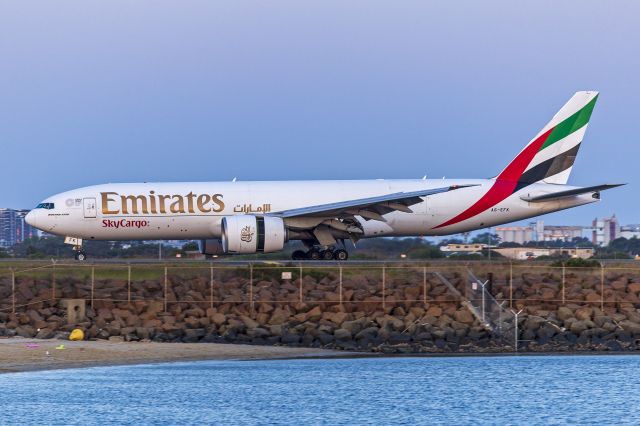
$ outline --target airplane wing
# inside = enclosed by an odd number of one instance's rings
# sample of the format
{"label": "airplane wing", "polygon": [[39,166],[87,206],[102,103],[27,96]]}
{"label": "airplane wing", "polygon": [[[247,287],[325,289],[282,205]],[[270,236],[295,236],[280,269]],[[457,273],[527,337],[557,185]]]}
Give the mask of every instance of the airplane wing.
{"label": "airplane wing", "polygon": [[450,191],[458,189],[478,185],[455,185],[445,187],[409,192],[399,192],[378,196],[318,205],[299,208],[270,213],[269,215],[285,218],[302,217],[348,217],[358,215],[367,220],[373,220],[386,221],[382,215],[395,211],[400,211],[410,213],[412,212],[409,206],[423,202],[422,197]]}
{"label": "airplane wing", "polygon": [[521,199],[530,202],[539,202],[550,201],[574,196],[589,193],[593,193],[599,199],[599,192],[605,190],[621,186],[626,184],[604,184],[594,186],[578,188],[539,195],[529,196],[522,196]]}

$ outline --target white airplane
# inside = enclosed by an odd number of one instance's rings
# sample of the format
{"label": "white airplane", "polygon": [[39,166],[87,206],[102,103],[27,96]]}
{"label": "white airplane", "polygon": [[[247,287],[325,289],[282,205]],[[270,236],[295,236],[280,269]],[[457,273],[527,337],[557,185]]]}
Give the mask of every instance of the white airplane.
{"label": "white airplane", "polygon": [[598,95],[596,91],[583,91],[575,94],[500,174],[490,179],[437,179],[334,181],[283,181],[180,183],[129,183],[96,185],[68,191],[47,198],[26,216],[27,223],[49,233],[66,237],[65,242],[74,246],[76,260],[87,259],[82,247],[83,240],[107,240],[200,239],[202,252],[209,255],[277,252],[282,250],[286,241],[301,240],[308,249],[293,252],[293,259],[347,260],[348,256],[343,241],[386,236],[426,236],[455,234],[515,221],[598,201],[602,190],[620,185],[614,184],[580,187],[566,185]]}

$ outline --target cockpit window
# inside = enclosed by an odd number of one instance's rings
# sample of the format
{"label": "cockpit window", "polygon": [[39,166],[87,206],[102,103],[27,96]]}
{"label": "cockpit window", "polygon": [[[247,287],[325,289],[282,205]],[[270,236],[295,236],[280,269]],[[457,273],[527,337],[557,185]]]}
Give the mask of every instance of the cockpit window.
{"label": "cockpit window", "polygon": [[49,210],[54,209],[54,203],[41,203],[37,205],[36,208],[40,208],[47,209]]}

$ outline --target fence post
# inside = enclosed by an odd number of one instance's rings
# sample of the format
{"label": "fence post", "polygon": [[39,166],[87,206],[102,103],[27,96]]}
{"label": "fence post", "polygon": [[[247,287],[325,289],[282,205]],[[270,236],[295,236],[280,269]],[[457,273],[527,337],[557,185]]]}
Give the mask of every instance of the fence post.
{"label": "fence post", "polygon": [[168,280],[168,269],[165,265],[164,270],[164,311],[166,314],[167,310],[167,300]]}
{"label": "fence post", "polygon": [[514,342],[515,350],[516,354],[518,352],[519,334],[518,329],[519,331],[518,317],[520,313],[522,313],[523,309],[520,309],[520,311],[516,312],[513,309],[512,312],[514,316],[514,334],[515,332],[514,338]]}
{"label": "fence post", "polygon": [[254,311],[253,284],[253,263],[248,264],[250,268],[249,287],[250,311],[252,315]]}
{"label": "fence post", "polygon": [[16,303],[15,286],[15,270],[12,268],[12,313],[15,314]]}
{"label": "fence post", "polygon": [[52,268],[52,300],[55,301],[56,297],[56,280],[55,267],[55,263],[54,261]]}
{"label": "fence post", "polygon": [[600,282],[601,286],[601,311],[605,310],[604,309],[604,263],[601,263],[601,278]]}
{"label": "fence post", "polygon": [[386,267],[384,264],[382,267],[382,305],[383,311],[385,310],[386,306],[385,298],[386,288]]}
{"label": "fence post", "polygon": [[339,303],[342,307],[343,301],[343,276],[342,265],[340,265],[339,268]]}
{"label": "fence post", "polygon": [[427,309],[427,270],[426,266],[423,266],[423,302],[425,306],[425,309]]}
{"label": "fence post", "polygon": [[302,303],[303,301],[303,271],[302,264],[300,264],[299,269],[299,302]]}
{"label": "fence post", "polygon": [[513,265],[511,261],[510,262],[510,278],[509,282],[510,292],[509,301],[510,299],[510,308],[513,308]]}
{"label": "fence post", "polygon": [[127,287],[128,299],[128,303],[132,302],[131,301],[131,266],[129,263],[128,268],[128,282]]}
{"label": "fence post", "polygon": [[563,261],[562,266],[562,302],[563,306],[566,302],[565,301],[566,281],[565,277],[566,273],[565,263]]}
{"label": "fence post", "polygon": [[94,306],[94,302],[95,282],[95,266],[92,266],[91,271],[91,306],[92,310]]}
{"label": "fence post", "polygon": [[213,266],[211,261],[210,266],[210,308],[213,308]]}

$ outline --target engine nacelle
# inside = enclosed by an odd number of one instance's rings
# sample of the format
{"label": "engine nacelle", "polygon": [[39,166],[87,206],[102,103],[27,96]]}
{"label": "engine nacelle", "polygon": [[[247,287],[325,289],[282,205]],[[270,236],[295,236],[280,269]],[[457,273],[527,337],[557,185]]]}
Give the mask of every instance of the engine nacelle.
{"label": "engine nacelle", "polygon": [[282,250],[287,239],[287,232],[282,218],[266,216],[267,217],[259,217],[252,215],[237,215],[222,218],[222,247],[225,253],[235,253],[240,254],[262,252],[273,252]]}
{"label": "engine nacelle", "polygon": [[224,254],[223,246],[221,239],[208,239],[206,240],[200,240],[199,244],[200,252],[206,255],[220,255]]}

